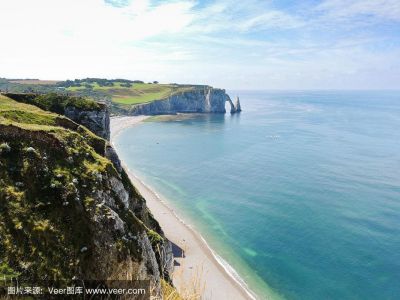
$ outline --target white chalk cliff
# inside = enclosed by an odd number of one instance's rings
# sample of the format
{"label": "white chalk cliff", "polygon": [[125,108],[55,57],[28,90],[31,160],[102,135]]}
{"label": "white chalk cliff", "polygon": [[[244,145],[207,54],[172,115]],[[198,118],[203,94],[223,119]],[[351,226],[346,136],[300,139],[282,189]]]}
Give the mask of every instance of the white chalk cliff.
{"label": "white chalk cliff", "polygon": [[[172,95],[167,98],[153,101],[153,102],[135,105],[130,108],[129,113],[135,115],[154,115],[165,114],[188,113],[226,113],[225,103],[229,101],[231,108],[231,113],[238,112],[237,108],[233,103],[228,94],[222,89],[218,89],[207,86],[197,87],[191,90]],[[240,102],[239,107],[240,109]]]}

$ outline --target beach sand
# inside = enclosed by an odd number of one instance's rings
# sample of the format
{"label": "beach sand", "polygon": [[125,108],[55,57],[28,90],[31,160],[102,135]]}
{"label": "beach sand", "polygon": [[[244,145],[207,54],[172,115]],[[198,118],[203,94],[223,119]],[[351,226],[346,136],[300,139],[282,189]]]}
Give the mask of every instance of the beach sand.
{"label": "beach sand", "polygon": [[141,115],[142,116],[129,116],[111,117],[110,120],[110,137],[111,143],[113,143],[116,137],[125,129],[141,122],[145,120],[149,116],[145,116]]}
{"label": "beach sand", "polygon": [[[255,299],[250,292],[246,289],[244,284],[231,268],[219,258],[216,255],[209,247],[203,238],[180,218],[178,213],[160,196],[144,183],[134,174],[134,170],[129,170],[125,164],[124,166],[129,175],[132,182],[146,200],[147,205],[160,224],[166,236],[174,245],[175,256],[175,264],[173,278],[174,284],[182,295],[193,292],[193,290],[202,291],[202,299],[221,300],[228,299],[232,300],[241,299]],[[115,146],[115,139],[125,128],[133,126],[141,122],[147,118],[146,116],[134,116],[132,117],[115,117],[111,118],[111,142],[118,153],[118,149]],[[184,257],[176,253],[181,251],[182,249],[184,253]],[[194,290],[191,286],[197,286]]]}

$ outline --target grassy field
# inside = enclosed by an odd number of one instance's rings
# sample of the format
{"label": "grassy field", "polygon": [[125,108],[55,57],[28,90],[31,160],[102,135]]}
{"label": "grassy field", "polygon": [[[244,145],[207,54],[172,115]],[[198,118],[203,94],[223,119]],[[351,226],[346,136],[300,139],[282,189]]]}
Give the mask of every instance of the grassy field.
{"label": "grassy field", "polygon": [[29,85],[54,85],[58,83],[60,81],[52,80],[47,80],[29,79],[22,79],[20,80],[10,80],[11,83],[15,83]]}
{"label": "grassy field", "polygon": [[[137,83],[133,83],[131,87],[125,87],[121,85],[122,83],[117,82],[112,86],[100,86],[96,83],[89,84],[93,89],[95,91],[101,91],[111,96],[113,102],[117,104],[126,105],[138,104],[143,103],[147,103],[156,100],[162,99],[170,96],[176,93],[186,91],[192,88],[187,86],[182,86],[170,84],[157,84]],[[83,85],[79,87],[69,87],[65,90],[72,92],[79,91],[86,89],[85,84],[81,84]]]}
{"label": "grassy field", "polygon": [[0,78],[0,91],[4,91],[12,93],[30,93],[49,94],[47,93],[67,94],[96,99],[96,101],[108,102],[110,99],[115,109],[129,109],[130,106],[143,103],[148,103],[157,100],[164,99],[175,94],[193,90],[203,86],[171,84],[147,83],[140,81],[133,81],[121,79],[110,79],[92,78],[69,80],[63,81],[27,79],[23,80],[10,80]]}

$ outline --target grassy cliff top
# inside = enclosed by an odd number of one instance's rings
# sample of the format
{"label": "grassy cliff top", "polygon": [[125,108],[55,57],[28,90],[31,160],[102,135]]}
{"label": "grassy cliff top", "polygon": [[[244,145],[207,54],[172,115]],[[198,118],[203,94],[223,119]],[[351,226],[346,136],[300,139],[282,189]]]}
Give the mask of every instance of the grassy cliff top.
{"label": "grassy cliff top", "polygon": [[97,83],[82,82],[80,86],[73,86],[65,88],[67,91],[76,92],[82,91],[86,89],[91,89],[94,91],[100,91],[110,96],[114,104],[131,105],[151,102],[155,100],[166,98],[174,94],[194,89],[190,86],[184,86],[172,84],[144,83],[130,83],[132,84],[116,81],[110,86],[102,86]]}
{"label": "grassy cliff top", "polygon": [[174,94],[206,87],[203,85],[184,85],[172,83],[170,84],[161,84],[157,82],[148,83],[138,80],[133,81],[122,79],[116,79],[110,80],[98,78],[88,78],[84,79],[80,79],[61,81],[43,81],[35,79],[27,80],[16,80],[0,79],[0,90],[12,92],[36,92],[45,94],[50,93],[66,94],[78,96],[88,96],[98,100],[108,100],[114,105],[123,108],[127,106],[155,101],[166,98]]}
{"label": "grassy cliff top", "polygon": [[[27,151],[38,154],[42,150],[47,148],[51,151],[61,151],[65,154],[60,157],[60,161],[55,163],[70,165],[67,161],[69,156],[73,159],[74,156],[79,156],[83,154],[84,158],[81,162],[83,166],[88,169],[101,172],[112,165],[110,161],[104,157],[105,149],[107,142],[90,131],[86,128],[61,115],[43,110],[36,106],[15,101],[3,95],[0,95],[0,139],[4,140],[0,147],[0,155],[5,153],[8,143],[23,145],[29,148],[35,148]],[[6,136],[15,137],[15,140],[5,141]],[[36,143],[36,148],[31,146]],[[17,150],[12,148],[12,146],[10,150]]]}
{"label": "grassy cliff top", "polygon": [[[28,100],[24,100],[23,102],[13,100],[9,97],[0,94],[0,125],[17,127],[22,129],[42,132],[50,134],[59,139],[63,139],[67,135],[75,133],[82,135],[85,139],[86,143],[95,150],[98,154],[103,155],[106,141],[94,134],[85,127],[80,125],[65,117],[56,113],[50,112],[53,110],[58,110],[57,101],[53,102],[52,95],[45,95],[37,97],[34,95],[21,95],[22,97],[27,96]],[[90,100],[87,104],[80,105],[91,107],[93,104],[97,108],[98,104],[94,101]],[[38,106],[25,103],[26,102],[38,103]],[[50,111],[41,109],[40,106],[47,107]],[[72,98],[71,102],[79,100]],[[46,98],[48,102],[44,101],[40,101]],[[56,95],[57,99],[60,96]]]}

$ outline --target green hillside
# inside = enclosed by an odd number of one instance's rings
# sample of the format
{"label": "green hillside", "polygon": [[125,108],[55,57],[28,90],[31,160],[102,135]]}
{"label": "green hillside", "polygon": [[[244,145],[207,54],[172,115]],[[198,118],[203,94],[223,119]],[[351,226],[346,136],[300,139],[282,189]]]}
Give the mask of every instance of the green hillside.
{"label": "green hillside", "polygon": [[119,108],[123,108],[127,106],[163,99],[174,94],[194,89],[196,85],[161,84],[156,81],[147,83],[139,80],[113,79],[90,78],[61,81],[43,81],[36,79],[10,79],[0,78],[0,91],[16,93],[54,93],[78,96],[90,97],[111,104],[113,104]]}
{"label": "green hillside", "polygon": [[[105,142],[85,128],[62,116],[45,111],[31,105],[20,103],[0,95],[0,225],[0,260],[3,264],[2,269],[4,275],[23,274],[24,278],[38,279],[46,275],[60,279],[72,278],[80,264],[88,262],[79,253],[79,249],[91,241],[88,221],[84,212],[75,205],[79,190],[86,191],[80,185],[95,186],[95,174],[99,173],[114,172],[111,162],[102,156]],[[94,209],[96,205],[92,201],[89,193],[80,193],[85,209]],[[29,269],[24,269],[23,264],[29,265]],[[103,147],[95,147],[102,141]],[[79,179],[79,184],[70,184]],[[74,163],[67,161],[70,156]]]}
{"label": "green hillside", "polygon": [[66,88],[66,91],[73,92],[78,92],[90,89],[94,91],[102,92],[111,97],[112,102],[117,104],[128,105],[146,103],[156,100],[165,98],[179,92],[185,91],[190,89],[190,87],[170,84],[137,83],[128,84],[116,81],[110,86],[104,86],[97,84],[99,83],[82,82],[80,86],[71,86]]}

